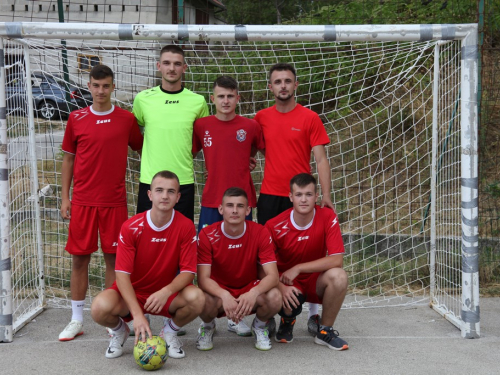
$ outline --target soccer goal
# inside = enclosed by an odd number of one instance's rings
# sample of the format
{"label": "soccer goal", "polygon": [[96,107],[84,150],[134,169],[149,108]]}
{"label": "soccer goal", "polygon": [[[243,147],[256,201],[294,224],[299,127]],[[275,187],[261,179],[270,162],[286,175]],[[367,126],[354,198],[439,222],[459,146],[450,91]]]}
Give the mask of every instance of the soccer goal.
{"label": "soccer goal", "polygon": [[[290,62],[296,67],[299,81],[297,101],[320,114],[331,141],[327,148],[332,174],[332,189],[330,193],[340,220],[346,251],[343,264],[349,275],[349,291],[343,308],[383,308],[426,303],[459,328],[465,338],[479,337],[478,224],[477,26],[472,24],[450,25],[286,26],[66,24],[62,23],[0,23],[0,186],[1,216],[0,341],[12,341],[13,334],[46,306],[69,307],[70,258],[64,249],[68,225],[59,216],[62,157],[60,147],[69,110],[88,104],[75,88],[87,86],[89,68],[98,63],[109,65],[115,72],[114,104],[130,110],[136,93],[161,83],[155,64],[162,45],[179,42],[185,50],[188,69],[183,80],[186,87],[209,98],[213,81],[219,75],[228,74],[239,80],[241,99],[237,112],[252,118],[257,111],[273,104],[273,97],[267,88],[268,70],[275,62]],[[127,186],[130,215],[135,209],[140,157],[131,151],[127,174]],[[98,252],[90,264],[89,302],[104,286],[104,261]],[[198,203],[204,182],[203,159],[194,161]],[[265,159],[261,157],[252,176],[259,191]]]}

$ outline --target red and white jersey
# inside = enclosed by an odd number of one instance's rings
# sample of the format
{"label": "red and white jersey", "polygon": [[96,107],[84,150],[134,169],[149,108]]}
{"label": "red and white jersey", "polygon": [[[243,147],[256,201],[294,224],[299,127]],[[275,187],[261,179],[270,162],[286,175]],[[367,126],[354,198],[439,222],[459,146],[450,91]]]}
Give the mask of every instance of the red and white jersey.
{"label": "red and white jersey", "polygon": [[260,125],[254,120],[237,115],[234,119],[227,121],[220,121],[215,115],[197,119],[194,124],[193,137],[193,154],[203,150],[208,176],[202,195],[202,206],[216,208],[221,204],[223,194],[229,187],[240,187],[247,193],[250,207],[256,207],[256,194],[249,167],[249,160],[253,146],[257,149],[264,149],[264,143]]}
{"label": "red and white jersey", "polygon": [[133,288],[137,292],[148,294],[154,293],[169,284],[176,276],[178,271],[196,273],[196,232],[193,222],[178,212],[174,210],[170,221],[164,226],[160,228],[156,227],[151,220],[150,210],[132,217],[123,224],[121,229],[116,256],[115,271],[130,274]]}
{"label": "red and white jersey", "polygon": [[300,173],[311,173],[310,161],[312,147],[329,144],[330,140],[322,122],[318,115],[309,109],[297,104],[293,110],[287,113],[278,112],[275,106],[259,111],[254,118],[261,126],[265,142],[265,159],[264,178],[262,182],[261,193],[287,197],[289,193],[289,183],[292,177]]}
{"label": "red and white jersey", "polygon": [[224,222],[222,221],[213,224],[202,229],[199,234],[198,245],[198,265],[211,265],[211,279],[215,280],[219,285],[234,289],[239,289],[258,279],[258,264],[264,265],[268,263],[276,262],[274,251],[274,247],[268,230],[263,226],[251,221],[245,221],[245,228],[242,234],[237,237],[231,237],[224,232]]}
{"label": "red and white jersey", "polygon": [[298,264],[304,263],[316,260],[326,256],[341,254],[345,252],[339,224],[336,213],[330,208],[322,208],[316,206],[312,221],[306,227],[299,227],[295,222],[293,218],[293,208],[287,210],[267,222],[266,226],[270,232],[276,247],[277,266],[280,273],[284,272]]}
{"label": "red and white jersey", "polygon": [[114,105],[111,110],[106,112],[95,112],[91,106],[86,108],[72,112],[69,117],[62,144],[62,151],[75,155],[73,171],[73,188],[72,203],[87,206],[113,207],[126,205],[125,175],[127,166],[128,146],[137,151],[142,148],[143,138],[133,114]]}

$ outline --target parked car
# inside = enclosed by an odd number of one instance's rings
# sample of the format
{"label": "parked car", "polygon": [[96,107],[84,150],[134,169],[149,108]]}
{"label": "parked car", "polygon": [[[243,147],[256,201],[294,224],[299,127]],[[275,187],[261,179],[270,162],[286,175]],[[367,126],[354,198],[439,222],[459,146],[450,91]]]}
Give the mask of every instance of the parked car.
{"label": "parked car", "polygon": [[[66,118],[71,111],[88,106],[92,103],[92,97],[90,91],[80,87],[72,81],[68,81],[68,89],[66,89],[66,84],[62,77],[42,72],[34,72],[31,76],[31,85],[35,112],[37,116],[41,117],[47,120],[52,120],[58,118]],[[6,77],[6,103],[8,112],[18,111],[26,114],[28,110],[26,87],[24,80],[24,76],[20,74],[11,74]],[[67,95],[69,100],[65,100]]]}

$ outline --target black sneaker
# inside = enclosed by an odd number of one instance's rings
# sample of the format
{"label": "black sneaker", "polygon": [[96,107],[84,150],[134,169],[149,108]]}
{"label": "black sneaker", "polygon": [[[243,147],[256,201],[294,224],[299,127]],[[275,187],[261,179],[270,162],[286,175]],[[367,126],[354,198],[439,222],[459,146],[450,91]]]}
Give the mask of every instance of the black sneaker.
{"label": "black sneaker", "polygon": [[276,342],[287,343],[291,343],[293,340],[293,328],[296,321],[296,319],[294,318],[285,318],[281,317],[280,323],[278,331],[276,334],[275,339]]}
{"label": "black sneaker", "polygon": [[318,314],[311,316],[308,320],[307,324],[308,330],[308,332],[314,336],[315,336],[318,334],[319,328],[319,319],[320,319]]}
{"label": "black sneaker", "polygon": [[276,334],[276,325],[275,318],[273,317],[269,319],[268,323],[268,327],[269,337],[271,337]]}
{"label": "black sneaker", "polygon": [[332,349],[342,351],[340,350],[345,350],[349,348],[347,342],[339,337],[339,332],[335,330],[334,331],[332,327],[328,327],[320,330],[314,340],[316,344],[324,345]]}

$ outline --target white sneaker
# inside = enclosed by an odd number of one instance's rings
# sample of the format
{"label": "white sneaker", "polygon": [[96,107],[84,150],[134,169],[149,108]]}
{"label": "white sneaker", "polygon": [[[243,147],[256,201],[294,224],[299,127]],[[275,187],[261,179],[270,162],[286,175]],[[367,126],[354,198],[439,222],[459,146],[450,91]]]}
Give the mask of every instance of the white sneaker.
{"label": "white sneaker", "polygon": [[196,348],[199,350],[203,351],[207,351],[213,349],[213,336],[216,330],[216,327],[210,328],[204,327],[204,323],[201,323],[198,332],[198,336],[196,344]]}
{"label": "white sneaker", "polygon": [[72,320],[64,329],[59,335],[59,341],[70,341],[74,339],[76,337],[83,334],[83,322],[78,321],[76,320]]}
{"label": "white sneaker", "polygon": [[[126,323],[128,326],[130,331],[129,336],[135,336],[135,332],[133,324],[133,320],[129,321],[131,322]],[[144,315],[147,320],[149,325],[151,324],[150,320],[150,314],[144,314]]]}
{"label": "white sneaker", "polygon": [[129,335],[130,329],[126,323],[122,321],[122,325],[120,329],[116,331],[111,330],[111,337],[109,345],[107,350],[105,354],[106,358],[115,358],[120,357],[123,353],[123,345],[126,341]]}
{"label": "white sneaker", "polygon": [[175,333],[173,332],[164,332],[164,338],[167,346],[168,352],[168,356],[172,358],[181,358],[185,357],[185,353],[182,348],[182,344]]}
{"label": "white sneaker", "polygon": [[239,336],[251,336],[252,334],[250,327],[246,324],[244,320],[242,320],[237,324],[231,320],[229,318],[228,321],[228,331],[236,333]]}
{"label": "white sneaker", "polygon": [[[164,327],[168,324],[169,318],[164,317],[163,319],[164,325],[158,335],[160,337],[163,339],[165,339],[164,336]],[[186,335],[187,332],[186,331],[184,328],[185,327],[181,327],[177,333],[177,336],[182,336]]]}
{"label": "white sneaker", "polygon": [[255,339],[255,348],[259,350],[266,351],[271,349],[272,348],[271,341],[269,337],[268,327],[267,326],[263,329],[256,328],[252,323],[252,325],[251,329]]}

